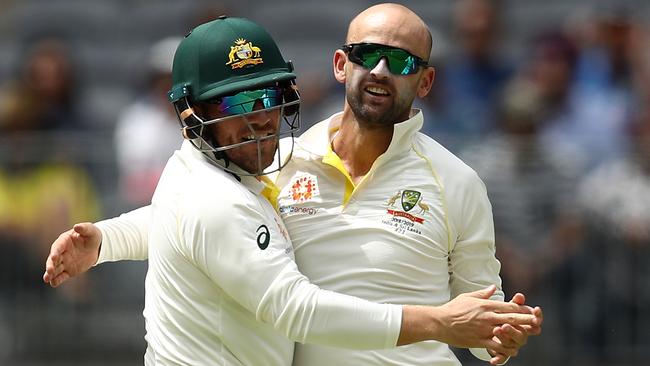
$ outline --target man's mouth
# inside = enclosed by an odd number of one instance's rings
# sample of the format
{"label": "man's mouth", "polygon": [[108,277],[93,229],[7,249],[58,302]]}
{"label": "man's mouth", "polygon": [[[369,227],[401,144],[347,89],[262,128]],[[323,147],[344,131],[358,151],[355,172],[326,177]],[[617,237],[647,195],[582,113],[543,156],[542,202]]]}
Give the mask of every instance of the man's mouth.
{"label": "man's mouth", "polygon": [[253,141],[267,137],[273,135],[273,133],[274,132],[270,131],[264,134],[260,134],[257,136],[254,134],[250,134],[242,137],[242,142],[246,142]]}
{"label": "man's mouth", "polygon": [[370,86],[365,88],[365,91],[372,95],[377,96],[388,96],[391,94],[385,89],[380,87],[374,86]]}

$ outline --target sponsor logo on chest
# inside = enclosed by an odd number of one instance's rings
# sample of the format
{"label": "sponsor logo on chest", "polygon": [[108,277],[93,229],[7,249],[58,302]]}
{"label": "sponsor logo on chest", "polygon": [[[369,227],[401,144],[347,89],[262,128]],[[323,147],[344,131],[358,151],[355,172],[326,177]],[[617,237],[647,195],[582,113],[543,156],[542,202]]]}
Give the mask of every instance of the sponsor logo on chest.
{"label": "sponsor logo on chest", "polygon": [[294,203],[302,203],[307,201],[311,201],[320,196],[318,185],[317,176],[309,174],[304,174],[294,178],[289,186],[289,192],[290,198]]}
{"label": "sponsor logo on chest", "polygon": [[297,172],[291,179],[288,185],[282,189],[280,197],[280,207],[279,209],[281,214],[292,213],[298,213],[310,215],[316,214],[319,210],[317,207],[299,206],[295,205],[306,203],[322,203],[317,177],[312,174],[301,172]]}

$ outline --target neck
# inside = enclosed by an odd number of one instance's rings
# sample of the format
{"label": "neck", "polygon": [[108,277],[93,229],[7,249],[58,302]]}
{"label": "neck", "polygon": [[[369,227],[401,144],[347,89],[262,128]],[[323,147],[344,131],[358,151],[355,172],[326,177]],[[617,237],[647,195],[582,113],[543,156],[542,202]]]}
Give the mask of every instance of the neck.
{"label": "neck", "polygon": [[368,127],[358,121],[350,109],[346,108],[343,113],[339,130],[333,141],[333,149],[342,161],[352,180],[356,184],[367,174],[375,160],[387,150],[392,140],[394,126],[390,125],[385,127]]}

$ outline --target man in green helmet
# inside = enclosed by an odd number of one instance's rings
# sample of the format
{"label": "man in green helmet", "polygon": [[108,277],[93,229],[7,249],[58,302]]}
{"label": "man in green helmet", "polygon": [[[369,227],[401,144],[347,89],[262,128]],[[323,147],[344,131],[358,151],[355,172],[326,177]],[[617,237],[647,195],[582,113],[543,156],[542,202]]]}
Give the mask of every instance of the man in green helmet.
{"label": "man in green helmet", "polygon": [[[360,350],[389,348],[426,340],[433,340],[462,347],[483,347],[507,355],[513,354],[509,347],[494,339],[494,329],[508,324],[538,329],[541,319],[532,308],[514,303],[486,300],[496,291],[494,286],[462,295],[437,307],[379,304],[318,288],[298,271],[289,237],[275,206],[280,190],[264,175],[282,168],[283,159],[275,159],[280,136],[293,134],[298,129],[299,97],[293,82],[295,75],[266,31],[246,19],[222,17],[193,30],[180,44],[174,57],[172,90],[169,95],[178,115],[186,142],[170,159],[163,173],[150,206],[130,215],[126,222],[138,226],[129,232],[122,223],[109,220],[101,223],[79,225],[62,235],[48,260],[45,280],[54,286],[94,264],[114,258],[110,251],[122,251],[119,243],[145,243],[127,258],[148,258],[145,314],[148,345],[145,364],[203,365],[208,364],[237,365],[290,365],[294,354],[294,341]],[[91,258],[88,263],[65,262],[69,258]],[[288,148],[281,156],[290,156],[293,146],[290,138]],[[73,251],[88,251],[88,257]],[[104,242],[99,252],[103,232]]]}

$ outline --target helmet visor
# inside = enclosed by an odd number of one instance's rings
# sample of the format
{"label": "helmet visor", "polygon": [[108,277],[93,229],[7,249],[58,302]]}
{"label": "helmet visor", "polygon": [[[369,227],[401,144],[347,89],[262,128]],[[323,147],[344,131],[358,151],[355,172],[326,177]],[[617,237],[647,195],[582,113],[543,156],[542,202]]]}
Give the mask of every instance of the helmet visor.
{"label": "helmet visor", "polygon": [[253,112],[256,104],[259,100],[263,109],[267,109],[279,106],[283,103],[283,89],[279,86],[272,86],[261,89],[244,91],[232,95],[222,96],[206,101],[211,104],[216,104],[220,112],[225,116],[231,116],[245,114]]}

